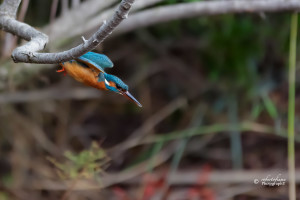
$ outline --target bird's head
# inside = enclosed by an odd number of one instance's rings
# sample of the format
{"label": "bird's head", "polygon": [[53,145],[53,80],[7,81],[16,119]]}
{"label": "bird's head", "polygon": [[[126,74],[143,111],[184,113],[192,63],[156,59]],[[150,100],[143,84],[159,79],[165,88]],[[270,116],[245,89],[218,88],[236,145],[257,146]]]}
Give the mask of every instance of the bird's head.
{"label": "bird's head", "polygon": [[128,86],[119,78],[115,76],[110,74],[104,73],[105,81],[105,85],[106,89],[107,89],[114,92],[122,95],[128,99],[134,102],[137,106],[142,107],[142,105],[130,94],[128,90]]}

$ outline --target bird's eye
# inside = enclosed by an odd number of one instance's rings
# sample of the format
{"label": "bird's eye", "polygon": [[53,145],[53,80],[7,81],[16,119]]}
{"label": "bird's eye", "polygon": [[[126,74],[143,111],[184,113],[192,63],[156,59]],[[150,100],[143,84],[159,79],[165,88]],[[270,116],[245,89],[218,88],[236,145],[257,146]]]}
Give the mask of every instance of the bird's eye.
{"label": "bird's eye", "polygon": [[120,91],[124,92],[127,91],[118,85],[116,85],[116,88]]}

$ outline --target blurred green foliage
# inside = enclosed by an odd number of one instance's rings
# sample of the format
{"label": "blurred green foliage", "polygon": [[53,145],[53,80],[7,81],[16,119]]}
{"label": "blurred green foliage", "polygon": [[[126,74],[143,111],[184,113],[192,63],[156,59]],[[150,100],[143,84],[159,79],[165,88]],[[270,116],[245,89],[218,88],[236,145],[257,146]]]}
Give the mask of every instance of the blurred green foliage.
{"label": "blurred green foliage", "polygon": [[64,153],[65,161],[61,163],[52,158],[48,158],[49,161],[54,164],[58,171],[57,171],[59,176],[63,179],[67,179],[88,178],[92,178],[96,175],[102,172],[103,172],[103,168],[104,168],[108,161],[108,159],[105,152],[102,148],[99,147],[97,143],[92,143],[91,148],[89,149],[84,150],[79,153],[78,154],[67,151]]}
{"label": "blurred green foliage", "polygon": [[[233,86],[237,88],[251,88],[256,85],[258,80],[257,74],[259,70],[258,67],[264,57],[269,53],[267,48],[270,42],[276,56],[279,55],[287,55],[287,42],[289,30],[280,27],[288,27],[288,17],[284,13],[277,16],[266,16],[262,14],[249,16],[241,15],[229,15],[195,18],[197,19],[180,20],[157,26],[151,29],[157,38],[164,40],[172,38],[179,40],[184,35],[198,38],[199,44],[197,55],[201,61],[210,80],[214,82],[216,81],[225,80],[232,90]],[[178,2],[170,0],[169,3],[173,3]],[[276,34],[273,33],[276,29]]]}
{"label": "blurred green foliage", "polygon": [[7,193],[3,192],[0,191],[0,200],[8,200],[9,199],[9,195]]}

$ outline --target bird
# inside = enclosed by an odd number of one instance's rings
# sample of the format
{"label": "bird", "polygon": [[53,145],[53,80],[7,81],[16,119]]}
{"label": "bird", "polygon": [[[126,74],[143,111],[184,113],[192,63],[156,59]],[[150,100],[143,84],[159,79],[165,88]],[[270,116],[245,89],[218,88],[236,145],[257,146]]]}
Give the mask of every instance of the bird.
{"label": "bird", "polygon": [[78,81],[86,85],[96,88],[100,90],[106,90],[114,92],[122,95],[136,104],[137,106],[142,107],[142,105],[128,92],[129,88],[121,79],[116,76],[109,74],[104,71],[107,68],[111,68],[115,65],[113,63],[106,55],[93,52],[89,52],[79,57],[69,61],[61,63],[59,63],[62,68],[56,72],[63,72],[69,75]]}

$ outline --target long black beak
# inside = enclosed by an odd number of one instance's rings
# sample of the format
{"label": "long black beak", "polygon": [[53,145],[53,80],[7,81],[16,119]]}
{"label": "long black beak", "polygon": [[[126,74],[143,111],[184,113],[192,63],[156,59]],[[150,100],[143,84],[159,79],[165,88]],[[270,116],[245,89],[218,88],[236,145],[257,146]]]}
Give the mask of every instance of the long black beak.
{"label": "long black beak", "polygon": [[120,91],[120,93],[128,99],[135,103],[137,106],[142,107],[142,106],[131,94],[127,91]]}

